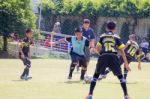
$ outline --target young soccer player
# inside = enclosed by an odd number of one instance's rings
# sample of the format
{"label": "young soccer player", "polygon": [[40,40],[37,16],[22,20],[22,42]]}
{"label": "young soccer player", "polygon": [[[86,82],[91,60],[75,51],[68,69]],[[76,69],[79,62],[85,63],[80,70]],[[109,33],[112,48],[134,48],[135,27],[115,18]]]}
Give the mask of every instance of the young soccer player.
{"label": "young soccer player", "polygon": [[125,99],[130,99],[128,95],[128,93],[126,85],[126,81],[123,77],[120,66],[118,56],[117,57],[118,50],[123,58],[125,64],[125,68],[126,66],[127,70],[130,70],[125,54],[123,48],[124,48],[124,44],[121,41],[119,37],[115,34],[114,34],[116,26],[116,23],[112,21],[111,21],[107,23],[107,27],[108,31],[100,36],[100,39],[98,43],[97,44],[97,50],[100,54],[96,67],[95,73],[94,73],[92,81],[91,80],[89,95],[85,98],[88,99],[92,99],[94,89],[96,85],[97,80],[100,74],[104,72],[105,72],[105,71],[108,66],[117,77],[120,81],[121,86],[123,90]]}
{"label": "young soccer player", "polygon": [[[127,58],[128,63],[130,63],[136,59],[137,59],[138,63],[138,69],[141,70],[141,57],[145,54],[143,53],[142,52],[139,47],[134,36],[132,34],[131,36],[130,34],[129,39],[126,45],[124,50]],[[111,70],[112,69],[107,69],[104,74],[101,74],[100,78],[99,76],[99,80],[104,79],[102,78],[106,78],[106,76]],[[124,77],[126,80],[128,73],[128,71],[125,67],[124,69]],[[120,64],[121,66],[124,62],[122,57],[119,57]]]}
{"label": "young soccer player", "polygon": [[72,74],[75,68],[75,67],[79,62],[79,60],[82,67],[81,73],[80,80],[84,80],[84,76],[87,70],[87,64],[85,56],[85,52],[84,51],[85,47],[89,46],[89,42],[86,38],[82,36],[82,30],[79,26],[77,29],[76,27],[74,31],[75,35],[76,36],[68,37],[64,38],[59,40],[60,41],[57,41],[53,44],[58,44],[62,42],[65,42],[66,41],[71,43],[72,44],[71,53],[70,51],[71,61],[72,61],[70,67],[70,69],[68,77],[69,80],[72,79]]}
{"label": "young soccer player", "polygon": [[19,57],[23,62],[25,67],[23,72],[21,76],[20,75],[20,79],[25,80],[31,79],[33,77],[29,77],[29,70],[31,66],[30,56],[31,58],[30,53],[30,47],[32,35],[32,30],[31,29],[27,29],[26,32],[26,36],[20,44],[19,49]]}

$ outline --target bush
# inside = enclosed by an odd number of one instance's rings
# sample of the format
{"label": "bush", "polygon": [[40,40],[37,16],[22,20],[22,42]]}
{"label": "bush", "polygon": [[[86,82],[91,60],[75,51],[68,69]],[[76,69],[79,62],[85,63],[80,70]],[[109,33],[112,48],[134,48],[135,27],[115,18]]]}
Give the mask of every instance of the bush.
{"label": "bush", "polygon": [[120,35],[124,43],[126,43],[126,42],[128,39],[129,34],[130,34],[129,30],[129,26],[126,22],[124,23],[123,24],[121,28],[121,32]]}

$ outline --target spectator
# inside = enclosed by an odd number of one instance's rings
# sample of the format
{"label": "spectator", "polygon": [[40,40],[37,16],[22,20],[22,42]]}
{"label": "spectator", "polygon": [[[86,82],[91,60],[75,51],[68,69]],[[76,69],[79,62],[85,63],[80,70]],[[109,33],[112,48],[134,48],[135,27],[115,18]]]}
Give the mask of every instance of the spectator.
{"label": "spectator", "polygon": [[[83,29],[83,36],[87,38],[90,42],[90,46],[93,47],[95,46],[95,39],[94,30],[90,27],[90,23],[91,23],[89,19],[84,19],[83,22],[82,31]],[[88,47],[86,48],[85,49],[86,58],[87,64],[88,64],[90,60],[90,48]]]}
{"label": "spectator", "polygon": [[61,33],[61,29],[60,22],[56,22],[54,25],[53,30],[52,32],[57,33]]}
{"label": "spectator", "polygon": [[150,63],[150,48],[146,56],[147,59]]}
{"label": "spectator", "polygon": [[146,55],[148,51],[149,46],[149,42],[145,39],[147,38],[144,38],[140,45],[140,46],[145,54]]}

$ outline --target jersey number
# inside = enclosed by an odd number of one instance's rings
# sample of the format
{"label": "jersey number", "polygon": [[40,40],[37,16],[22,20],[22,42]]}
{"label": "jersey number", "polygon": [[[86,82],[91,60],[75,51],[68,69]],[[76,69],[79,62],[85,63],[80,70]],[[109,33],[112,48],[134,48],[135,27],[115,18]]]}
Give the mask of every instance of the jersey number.
{"label": "jersey number", "polygon": [[130,47],[130,50],[129,48],[128,53],[132,56],[134,56],[136,52],[136,48],[132,47]]}
{"label": "jersey number", "polygon": [[115,52],[114,45],[113,43],[106,43],[104,44],[105,48],[106,53],[107,52],[112,51],[110,52]]}

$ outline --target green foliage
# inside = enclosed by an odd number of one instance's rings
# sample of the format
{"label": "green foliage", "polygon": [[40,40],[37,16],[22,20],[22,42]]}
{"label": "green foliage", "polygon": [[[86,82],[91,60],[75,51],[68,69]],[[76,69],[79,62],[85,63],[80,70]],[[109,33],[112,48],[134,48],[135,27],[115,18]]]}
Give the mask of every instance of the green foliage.
{"label": "green foliage", "polygon": [[3,33],[8,34],[12,32],[20,33],[20,34],[24,32],[26,28],[35,28],[35,23],[36,19],[34,14],[31,8],[30,2],[32,1],[28,0],[5,0],[5,1],[3,0],[0,4],[0,27],[1,25],[0,30],[0,32]]}
{"label": "green foliage", "polygon": [[55,2],[55,6],[54,7],[54,2],[51,0],[44,0],[43,3],[43,11],[45,12],[47,10],[52,11],[52,14],[59,15],[73,15],[90,16],[96,15],[99,16],[106,16],[117,17],[122,16],[126,17],[127,16],[131,16],[136,17],[134,16],[141,17],[149,17],[150,15],[150,4],[149,0],[57,0],[57,2]]}
{"label": "green foliage", "polygon": [[106,23],[105,21],[101,28],[101,33],[105,33],[106,31]]}
{"label": "green foliage", "polygon": [[72,31],[73,31],[73,27],[70,19],[66,19],[62,24],[62,33],[67,34],[73,34]]}
{"label": "green foliage", "polygon": [[129,26],[126,22],[122,25],[121,30],[121,31],[120,35],[124,43],[125,42],[128,40],[129,33],[130,34],[129,30]]}

